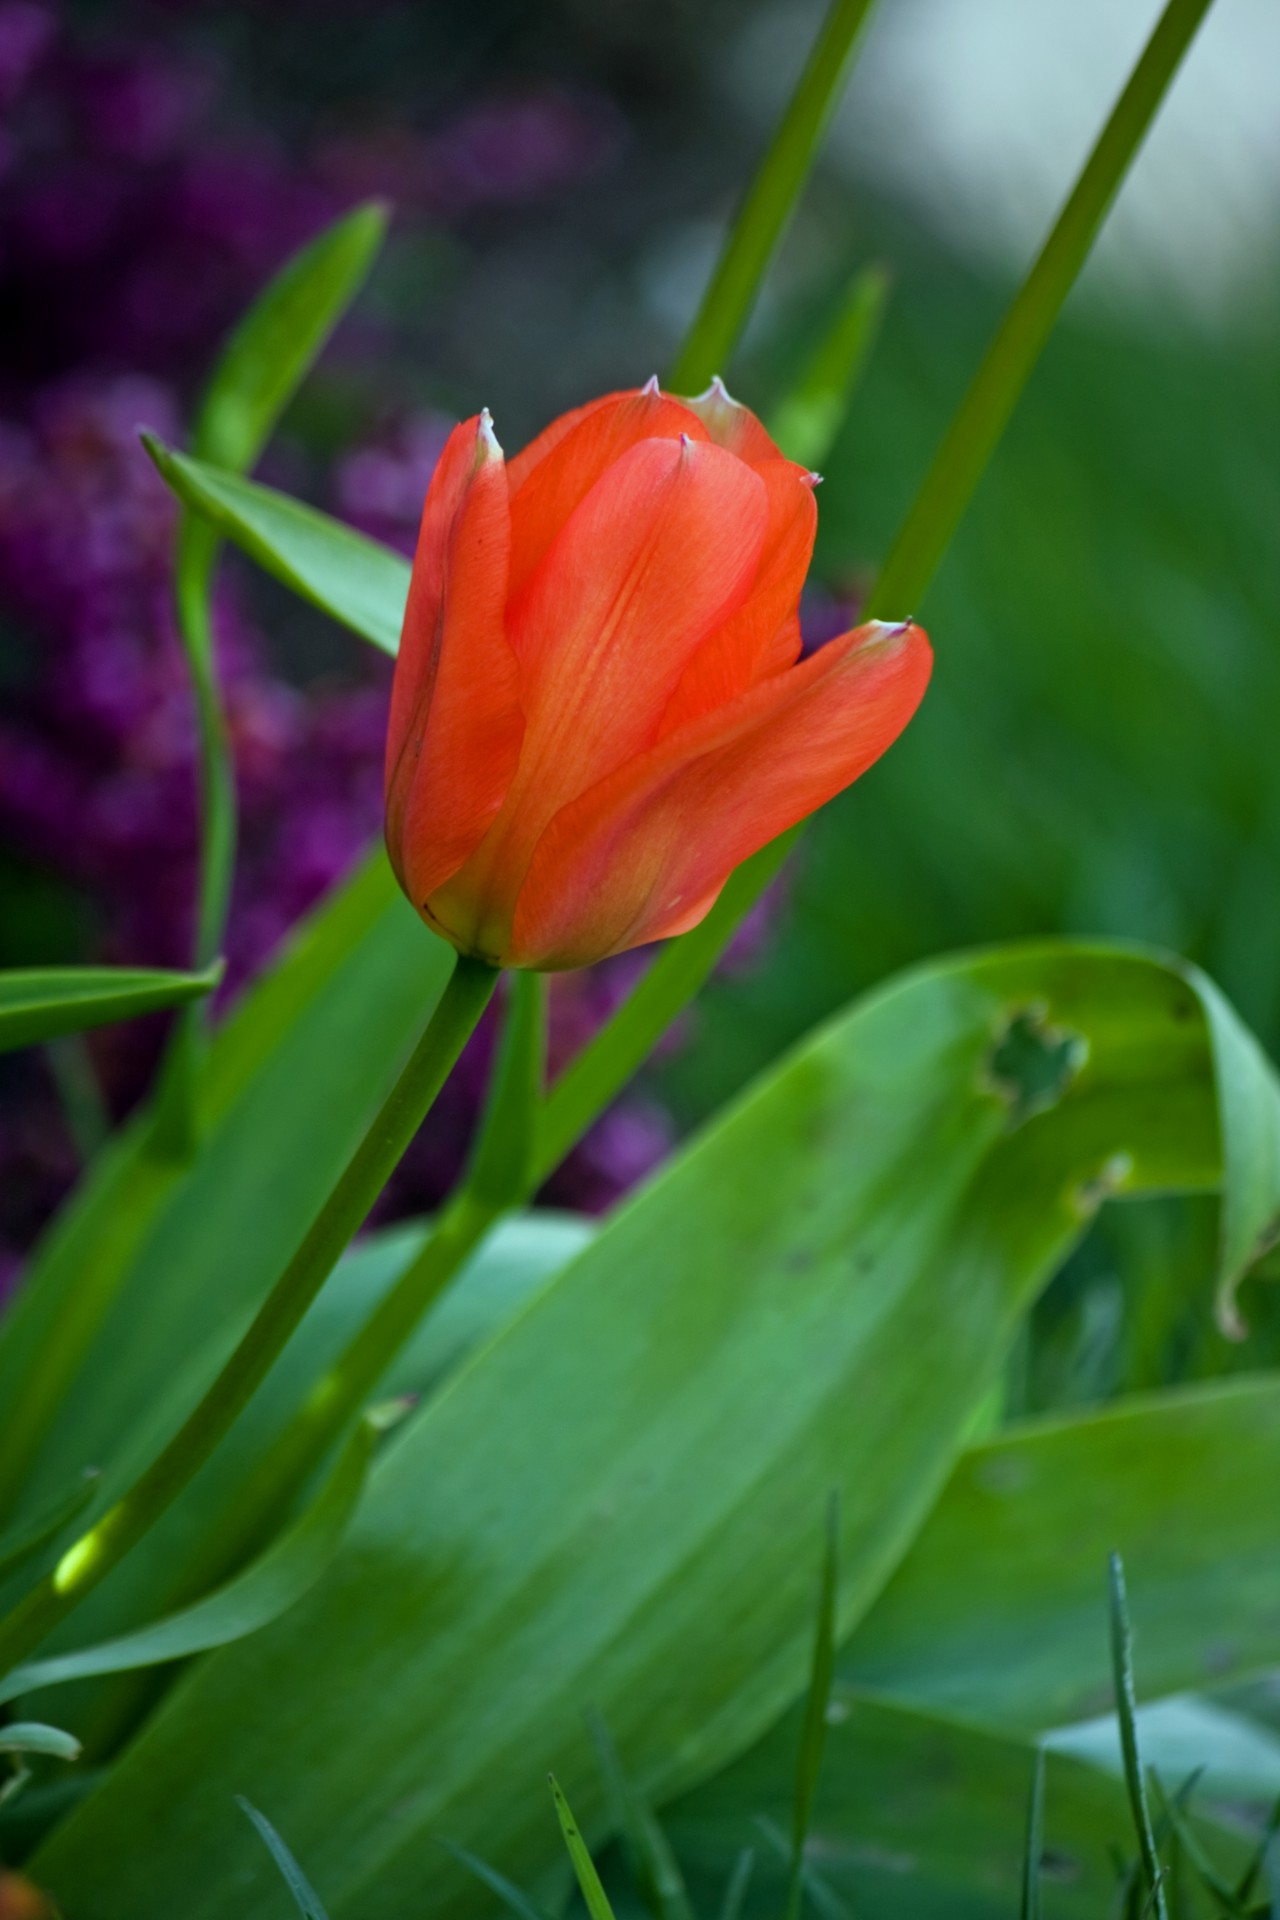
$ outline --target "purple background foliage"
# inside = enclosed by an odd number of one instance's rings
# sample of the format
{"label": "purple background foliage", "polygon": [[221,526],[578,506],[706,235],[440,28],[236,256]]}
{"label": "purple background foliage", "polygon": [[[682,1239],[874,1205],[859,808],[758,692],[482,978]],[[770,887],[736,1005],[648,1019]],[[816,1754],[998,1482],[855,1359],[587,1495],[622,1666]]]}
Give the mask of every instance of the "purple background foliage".
{"label": "purple background foliage", "polygon": [[[201,46],[150,33],[147,9],[113,8],[108,20],[29,0],[0,3],[0,683],[0,882],[15,908],[0,956],[7,965],[76,958],[180,966],[190,954],[197,835],[192,705],[169,602],[174,507],[136,441],[140,423],[178,440],[201,376],[227,327],[292,249],[357,199],[380,193],[395,202],[397,244],[447,260],[451,234],[499,208],[524,208],[611,169],[626,141],[622,116],[602,91],[536,82],[453,103],[425,128],[397,118],[395,104],[336,128],[322,113],[288,133],[248,120],[228,63]],[[379,834],[387,664],[320,627],[233,560],[224,566],[217,597],[217,651],[235,756],[242,838],[228,938],[225,1001],[254,977],[287,931]],[[424,405],[398,367],[395,323],[373,294],[330,350],[303,410],[263,469],[379,537],[410,551],[422,495],[451,416]],[[77,1159],[48,1062],[39,1054],[5,1062],[0,1084],[0,1269],[12,1267],[74,1175]],[[654,1164],[671,1139],[667,1114],[639,1096],[608,1114],[549,1189],[557,1202],[598,1209]],[[429,1206],[449,1183],[480,1094],[491,1035],[483,1031],[395,1183],[384,1212]],[[144,1091],[161,1037],[155,1022],[93,1035],[87,1050],[110,1117],[118,1120]],[[635,973],[635,960],[558,981],[553,996],[553,1068],[583,1042]]]}

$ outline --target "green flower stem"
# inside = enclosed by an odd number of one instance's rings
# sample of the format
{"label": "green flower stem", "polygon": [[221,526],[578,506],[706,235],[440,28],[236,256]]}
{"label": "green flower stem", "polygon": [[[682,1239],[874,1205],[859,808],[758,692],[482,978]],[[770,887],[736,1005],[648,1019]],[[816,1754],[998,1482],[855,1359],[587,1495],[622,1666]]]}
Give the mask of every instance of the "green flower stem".
{"label": "green flower stem", "polygon": [[[317,1464],[370,1399],[390,1364],[426,1313],[506,1208],[479,1199],[462,1187],[442,1209],[430,1239],[391,1288],[337,1361],[318,1378],[294,1415],[254,1465],[253,1473],[221,1520],[206,1552],[184,1570],[180,1603],[196,1597],[231,1574],[268,1545],[288,1520],[297,1498]],[[526,1196],[512,1195],[513,1206]]]}
{"label": "green flower stem", "polygon": [[235,1351],[182,1427],[129,1490],[65,1552],[53,1570],[0,1625],[0,1674],[24,1659],[150,1529],[194,1476],[259,1386],[392,1173],[438,1093],[492,994],[497,973],[479,962],[460,958],[433,1016],[405,1069],[313,1224]]}
{"label": "green flower stem", "polygon": [[[921,601],[987,465],[1114,195],[1211,0],[1170,0],[1047,241],[986,355],[886,561],[867,610],[867,617],[899,617]],[[658,961],[551,1091],[544,1114],[540,1166],[544,1178],[645,1057],[648,1049],[707,977],[762,889],[738,884],[776,854],[769,878],[797,837],[794,829],[738,870],[706,923],[667,945]]]}
{"label": "green flower stem", "polygon": [[[1210,0],[1171,0],[1048,241],[995,339],[895,544],[873,597],[876,608],[909,607],[922,597],[996,444],[1102,219]],[[530,1196],[639,1068],[657,1041],[711,973],[740,924],[781,866],[799,831],[794,828],[744,864],[730,880],[714,910],[698,928],[666,945],[637,987],[550,1091],[542,1111],[526,1187],[508,1194],[511,1206]],[[286,1507],[311,1466],[375,1387],[402,1343],[503,1209],[464,1190],[446,1207],[432,1240],[401,1277],[345,1353],[321,1381],[257,1473],[243,1544],[254,1545]],[[723,362],[749,308],[790,204],[781,200],[781,181],[793,198],[802,183],[867,6],[836,2],[786,118],[740,214],[718,270],[670,382],[676,389],[695,387]]]}
{"label": "green flower stem", "polygon": [[[609,1022],[558,1080],[539,1113],[536,1133],[526,1145],[525,1124],[535,1114],[529,1092],[540,1076],[545,985],[537,976],[518,976],[478,1147],[466,1180],[440,1214],[431,1238],[258,1462],[235,1507],[220,1526],[214,1552],[186,1575],[182,1598],[190,1598],[261,1550],[281,1527],[308,1476],[366,1402],[419,1322],[503,1212],[527,1202],[644,1061],[673,1019],[706,979],[734,930],[777,873],[794,835],[777,840],[735,872],[708,919],[684,939],[666,944],[626,1004],[628,1020]],[[508,1147],[499,1154],[493,1143],[511,1127]]]}
{"label": "green flower stem", "polygon": [[540,1186],[642,1065],[679,1013],[694,997],[718,963],[735,932],[778,873],[799,832],[794,829],[762,849],[733,873],[708,917],[687,935],[667,942],[620,1009],[583,1048],[553,1086],[543,1108],[533,1167],[533,1190]]}
{"label": "green flower stem", "polygon": [[1158,23],[1036,261],[1010,307],[940,447],[931,468],[886,559],[869,603],[868,616],[901,617],[917,605],[936,571],[1091,248],[1099,227],[1212,0],[1169,0]]}
{"label": "green flower stem", "polygon": [[775,135],[736,217],[711,280],[667,383],[671,391],[689,393],[704,387],[714,374],[723,371],[745,324],[769,264],[812,167],[823,136],[851,66],[859,35],[874,0],[832,0],[822,29]]}
{"label": "green flower stem", "polygon": [[[210,526],[184,512],[179,537],[175,584],[176,614],[193,693],[197,723],[201,835],[199,856],[195,964],[200,969],[214,962],[221,950],[229,909],[237,840],[237,802],[228,728],[215,665],[211,613],[212,587],[220,543]],[[196,1085],[208,1009],[196,1004],[178,1015],[161,1066],[152,1137],[162,1153],[185,1159],[194,1151],[196,1135]]]}

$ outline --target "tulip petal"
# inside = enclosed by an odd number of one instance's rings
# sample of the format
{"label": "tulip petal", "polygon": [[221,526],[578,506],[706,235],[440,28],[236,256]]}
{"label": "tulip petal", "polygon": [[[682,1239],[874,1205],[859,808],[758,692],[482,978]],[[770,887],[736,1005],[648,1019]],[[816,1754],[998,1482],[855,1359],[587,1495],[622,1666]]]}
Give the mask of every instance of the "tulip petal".
{"label": "tulip petal", "polygon": [[849,785],[891,745],[916,710],[927,684],[932,658],[927,637],[918,626],[872,624],[840,638],[800,665],[753,688],[729,708],[702,718],[585,793],[556,816],[539,843],[518,900],[510,958],[516,965],[567,969],[689,928],[708,910],[735,866]]}
{"label": "tulip petal", "polygon": [[679,439],[683,433],[697,440],[707,440],[706,430],[682,403],[663,395],[653,386],[610,396],[555,423],[509,466],[512,506],[512,540],[509,599],[515,602],[576,508],[614,462],[645,439]]}
{"label": "tulip petal", "polygon": [[434,472],[424,508],[393,686],[386,755],[387,849],[400,883],[420,908],[431,891],[463,865],[500,809],[516,767],[523,730],[516,660],[506,636],[504,620],[509,544],[509,497],[502,456],[485,414],[461,423],[450,437]]}
{"label": "tulip petal", "polygon": [[771,459],[754,469],[765,483],[769,499],[769,523],[754,586],[744,606],[699,648],[684,671],[662,718],[659,740],[737,697],[761,680],[795,665],[802,646],[797,610],[816,535],[817,515],[811,479],[803,469],[783,459]]}
{"label": "tulip petal", "polygon": [[766,486],[745,463],[707,443],[646,439],[615,462],[570,518],[520,603],[509,608],[508,632],[520,666],[520,697],[527,724],[516,774],[498,818],[471,859],[432,907],[457,940],[490,954],[506,951],[513,907],[537,842],[558,809],[651,747],[675,683],[698,645],[741,606],[756,572],[767,521]]}
{"label": "tulip petal", "polygon": [[706,428],[711,440],[751,464],[756,465],[783,457],[780,449],[752,411],[731,396],[719,376],[714,376],[705,392],[684,400],[685,406],[697,416]]}

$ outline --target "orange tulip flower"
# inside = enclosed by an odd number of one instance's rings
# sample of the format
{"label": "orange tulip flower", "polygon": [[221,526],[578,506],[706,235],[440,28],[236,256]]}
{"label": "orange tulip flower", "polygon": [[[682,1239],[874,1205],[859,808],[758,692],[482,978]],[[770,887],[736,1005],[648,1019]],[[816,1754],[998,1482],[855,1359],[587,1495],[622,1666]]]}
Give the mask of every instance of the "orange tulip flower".
{"label": "orange tulip flower", "polygon": [[549,970],[577,967],[697,925],[738,863],[855,780],[891,745],[916,710],[930,674],[928,638],[915,625],[871,623],[842,636],[802,662],[798,602],[816,537],[815,476],[783,457],[760,423],[719,384],[687,402],[662,393],[655,381],[564,414],[507,464],[486,411],[455,428],[435,470],[425,504],[393,688],[386,758],[387,847],[400,884],[427,922],[462,951],[496,964]]}

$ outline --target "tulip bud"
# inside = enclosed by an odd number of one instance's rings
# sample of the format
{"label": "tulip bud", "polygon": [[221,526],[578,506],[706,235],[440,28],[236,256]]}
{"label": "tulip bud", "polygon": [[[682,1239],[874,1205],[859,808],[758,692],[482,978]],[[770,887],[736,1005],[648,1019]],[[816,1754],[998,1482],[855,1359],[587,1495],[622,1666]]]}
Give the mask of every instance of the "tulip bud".
{"label": "tulip bud", "polygon": [[455,428],[432,478],[424,510],[392,696],[386,760],[387,848],[400,883],[424,919],[462,951],[501,966],[572,968],[697,925],[738,863],[856,779],[896,738],[923,697],[932,659],[926,635],[911,623],[859,627],[801,663],[798,607],[816,532],[815,476],[784,458],[759,422],[715,381],[704,396],[681,402],[650,383],[565,414],[507,464],[486,411]]}

